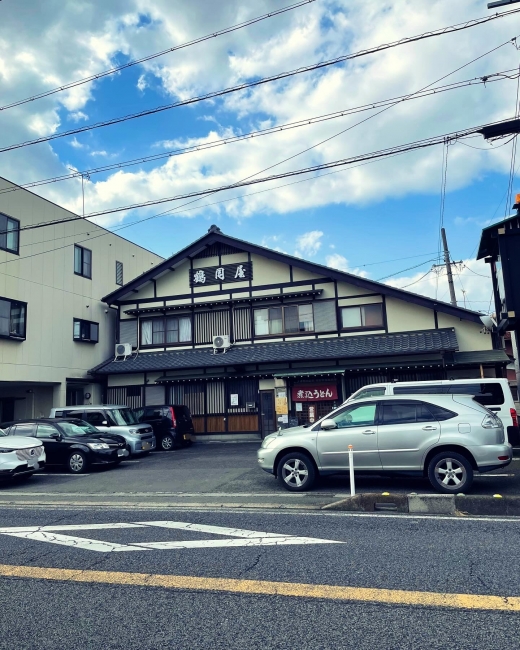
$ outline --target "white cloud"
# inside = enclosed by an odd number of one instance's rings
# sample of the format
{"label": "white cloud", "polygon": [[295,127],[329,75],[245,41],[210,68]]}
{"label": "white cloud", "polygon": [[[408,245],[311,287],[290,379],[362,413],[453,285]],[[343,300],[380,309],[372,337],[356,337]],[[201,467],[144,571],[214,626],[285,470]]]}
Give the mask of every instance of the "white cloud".
{"label": "white cloud", "polygon": [[[489,267],[483,260],[467,259],[461,265],[452,267],[453,271],[454,286],[458,305],[472,310],[490,313],[493,309],[493,304],[491,300],[492,290]],[[385,281],[385,284],[399,288],[405,288],[409,291],[446,302],[450,302],[449,289],[446,270],[442,267],[434,271],[422,271],[410,276]]]}
{"label": "white cloud", "polygon": [[342,271],[358,275],[361,277],[368,277],[368,273],[365,271],[358,268],[351,268],[346,258],[340,254],[336,253],[326,256],[326,264],[330,267]]}
{"label": "white cloud", "polygon": [[[137,87],[146,95],[152,76],[168,96],[184,98],[229,86],[248,78],[279,72],[482,15],[482,0],[387,0],[382,4],[361,0],[323,0],[262,23],[149,62],[140,67]],[[4,104],[101,71],[115,64],[119,55],[134,59],[216,30],[214,5],[205,0],[196,0],[188,5],[180,0],[107,0],[102,3],[47,0],[44,6],[37,0],[26,0],[23,15],[9,2],[3,10],[0,26],[0,77]],[[164,132],[162,146],[170,148],[201,144],[269,124],[280,124],[413,92],[515,35],[507,18],[484,26],[403,46],[314,73],[308,73],[205,104],[206,119],[233,125],[188,138]],[[134,167],[88,183],[89,207],[99,210],[188,191],[231,183],[259,172],[365,119],[366,113],[158,162],[155,169],[144,172]],[[364,205],[416,193],[438,193],[442,152],[436,147],[247,197],[248,188],[222,194],[222,198],[240,196],[238,200],[206,208],[201,200],[199,210],[183,213],[192,216],[205,212],[242,218],[261,213],[289,214],[297,210],[330,205]],[[401,104],[304,154],[261,174],[284,171],[354,155],[510,116],[515,82],[502,81]],[[125,72],[110,79],[81,86],[0,114],[0,143],[5,145],[56,132],[64,119],[85,120],[88,102],[95,100],[103,84],[116,83]],[[489,172],[508,171],[510,147],[479,151],[455,144],[449,148],[448,191],[463,187]],[[0,157],[0,174],[20,183],[63,173],[67,168],[49,143],[14,151]],[[255,3],[219,3],[218,25],[224,27],[279,7],[279,0],[259,0]],[[508,45],[446,80],[460,80],[515,67],[515,50]],[[39,188],[44,195],[73,209],[78,205],[77,194],[69,183]],[[111,151],[103,139],[109,128],[97,131],[97,151]],[[120,222],[120,214],[105,217],[104,225]],[[123,101],[112,114],[130,112]],[[299,253],[312,257],[319,248],[306,251],[298,245]],[[141,25],[140,14],[149,15],[151,25]],[[73,138],[70,144],[78,150],[86,147]],[[253,189],[249,192],[284,184],[280,182]],[[134,122],[137,128],[146,128],[144,120]],[[239,116],[245,119],[238,127],[234,120]]]}
{"label": "white cloud", "polygon": [[88,115],[81,111],[74,111],[76,112],[72,112],[68,115],[68,119],[72,121],[77,122],[84,120],[84,121],[88,120]]}
{"label": "white cloud", "polygon": [[76,137],[73,137],[72,140],[69,140],[68,143],[71,146],[76,149],[84,149],[88,148],[87,146],[79,142]]}
{"label": "white cloud", "polygon": [[315,256],[321,247],[322,244],[321,239],[324,234],[322,231],[314,230],[301,235],[296,238],[297,249],[295,255],[299,257],[306,256],[311,257]]}
{"label": "white cloud", "polygon": [[146,76],[145,74],[141,74],[138,79],[137,86],[138,90],[142,92],[148,87],[148,84],[146,80]]}

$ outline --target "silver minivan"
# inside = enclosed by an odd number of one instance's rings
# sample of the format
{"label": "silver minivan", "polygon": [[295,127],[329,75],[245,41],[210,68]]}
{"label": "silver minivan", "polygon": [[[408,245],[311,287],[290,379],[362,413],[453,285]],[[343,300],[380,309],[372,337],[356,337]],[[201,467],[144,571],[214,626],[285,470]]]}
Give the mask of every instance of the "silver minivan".
{"label": "silver minivan", "polygon": [[302,491],[310,489],[319,475],[338,474],[349,471],[349,444],[354,448],[354,470],[361,473],[414,475],[427,478],[436,490],[446,493],[466,492],[472,484],[474,472],[487,472],[507,466],[512,461],[512,447],[506,441],[502,422],[495,414],[466,395],[428,395],[423,397],[382,396],[363,399],[340,407],[314,424],[281,430],[266,437],[258,451],[258,463],[263,470],[275,475],[281,485],[291,491]]}
{"label": "silver minivan", "polygon": [[140,425],[133,410],[125,405],[95,405],[51,408],[49,418],[77,418],[86,421],[101,431],[120,435],[124,437],[129,447],[131,455],[139,455],[154,450],[156,446],[156,440],[151,425],[144,423]]}
{"label": "silver minivan", "polygon": [[352,394],[344,403],[350,403],[356,400],[374,396],[387,395],[403,395],[460,394],[472,395],[473,399],[492,411],[502,420],[508,441],[514,446],[520,446],[520,432],[518,424],[518,417],[515,403],[507,378],[481,378],[479,379],[461,379],[397,382],[387,382],[366,385]]}

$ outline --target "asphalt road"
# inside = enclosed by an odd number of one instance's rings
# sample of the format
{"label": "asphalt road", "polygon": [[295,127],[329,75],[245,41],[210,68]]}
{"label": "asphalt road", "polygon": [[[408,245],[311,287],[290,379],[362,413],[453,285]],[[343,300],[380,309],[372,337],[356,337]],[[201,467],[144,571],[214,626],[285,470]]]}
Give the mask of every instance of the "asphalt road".
{"label": "asphalt road", "polygon": [[[303,650],[320,648],[393,649],[517,649],[520,644],[519,608],[520,584],[515,566],[520,532],[520,522],[506,519],[437,518],[316,512],[161,510],[14,508],[0,508],[0,649],[112,649],[205,648],[297,648]],[[55,531],[20,531],[20,527],[80,527]],[[133,527],[91,529],[92,524],[139,524]],[[63,545],[31,538],[64,535]],[[89,548],[104,542],[120,549],[102,551]],[[295,536],[310,538],[312,542],[288,544]],[[273,593],[266,593],[274,583],[288,583]],[[449,594],[467,594],[454,605]],[[516,602],[518,611],[500,611]],[[446,606],[435,601],[447,597]],[[262,531],[256,536],[242,531]],[[176,522],[165,528],[164,520]]]}
{"label": "asphalt road", "polygon": [[[258,468],[256,458],[257,443],[211,443],[194,445],[190,448],[167,452],[155,452],[146,457],[123,462],[118,468],[93,470],[86,475],[72,476],[57,468],[35,475],[26,481],[0,486],[0,504],[21,502],[58,503],[70,504],[81,502],[90,502],[116,504],[127,503],[209,505],[234,504],[239,505],[306,506],[318,508],[350,494],[348,475],[322,478],[311,492],[296,494],[290,493],[280,487],[273,477]],[[506,469],[476,476],[471,494],[520,494],[520,457],[516,458]],[[357,492],[429,493],[433,491],[428,481],[420,479],[359,476],[355,479]]]}

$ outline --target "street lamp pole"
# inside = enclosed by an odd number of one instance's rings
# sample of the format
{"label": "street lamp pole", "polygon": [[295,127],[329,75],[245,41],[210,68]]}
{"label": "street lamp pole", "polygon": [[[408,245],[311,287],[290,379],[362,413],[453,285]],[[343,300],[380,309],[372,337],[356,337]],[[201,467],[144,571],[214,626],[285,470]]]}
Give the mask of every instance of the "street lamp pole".
{"label": "street lamp pole", "polygon": [[492,2],[488,3],[487,8],[490,9],[501,7],[520,2],[520,0],[499,0]]}

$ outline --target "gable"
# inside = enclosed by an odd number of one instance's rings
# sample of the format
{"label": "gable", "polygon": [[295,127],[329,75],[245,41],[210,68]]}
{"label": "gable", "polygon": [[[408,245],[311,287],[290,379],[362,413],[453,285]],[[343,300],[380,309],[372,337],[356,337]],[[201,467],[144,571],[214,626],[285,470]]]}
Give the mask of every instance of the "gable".
{"label": "gable", "polygon": [[[266,284],[273,284],[286,282],[298,282],[295,277],[301,277],[311,282],[320,278],[328,278],[343,285],[344,295],[354,295],[379,294],[396,298],[403,301],[480,324],[479,313],[386,285],[352,274],[327,267],[224,235],[216,226],[212,226],[206,235],[153,269],[103,298],[107,304],[113,304],[120,300],[128,299],[129,294],[153,279],[157,280],[172,269],[176,269],[184,264],[200,264],[199,269],[209,265],[209,260],[224,262],[227,257],[247,255],[249,259],[258,261],[260,276],[266,278]],[[237,284],[236,289],[240,286],[249,287],[249,281]],[[184,282],[182,278],[176,281],[182,287]],[[253,271],[254,283],[258,286],[257,279]],[[358,293],[351,292],[351,286],[355,287]],[[293,268],[293,277],[291,278],[290,266]],[[205,291],[197,288],[198,293]]]}

